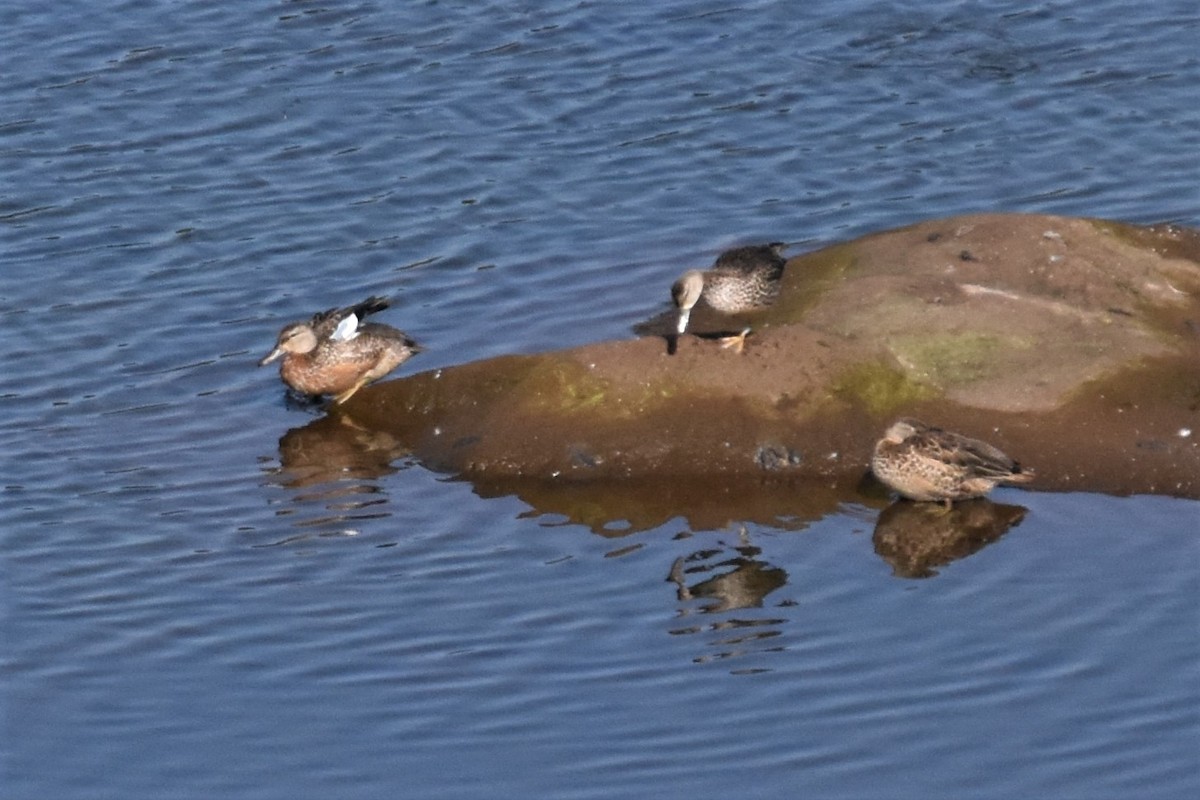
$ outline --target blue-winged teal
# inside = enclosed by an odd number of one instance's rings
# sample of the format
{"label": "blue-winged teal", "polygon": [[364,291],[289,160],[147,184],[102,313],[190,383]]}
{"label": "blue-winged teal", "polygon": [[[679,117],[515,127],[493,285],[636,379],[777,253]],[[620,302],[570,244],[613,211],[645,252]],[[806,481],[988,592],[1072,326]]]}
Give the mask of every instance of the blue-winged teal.
{"label": "blue-winged teal", "polygon": [[871,464],[872,471],[879,480],[903,496],[916,501],[939,501],[949,507],[954,500],[983,496],[1000,483],[1019,484],[1031,481],[1034,475],[998,449],[984,442],[928,425],[907,417],[892,424],[875,446]]}
{"label": "blue-winged teal", "polygon": [[[778,296],[781,279],[786,261],[780,253],[787,244],[775,241],[774,243],[741,247],[722,252],[709,270],[691,270],[683,274],[671,288],[672,300],[679,311],[677,333],[681,335],[686,332],[692,309],[702,300],[715,311],[725,314],[745,313],[771,305]],[[730,337],[725,346],[733,345],[740,351],[749,332],[747,327],[738,336]]]}
{"label": "blue-winged teal", "polygon": [[289,324],[280,331],[275,348],[258,363],[261,367],[283,356],[279,374],[283,381],[298,392],[312,396],[333,395],[336,403],[344,403],[363,386],[384,376],[423,348],[401,331],[386,325],[360,322],[367,316],[387,308],[390,302],[384,297],[372,297],[355,305],[316,313],[309,321]]}

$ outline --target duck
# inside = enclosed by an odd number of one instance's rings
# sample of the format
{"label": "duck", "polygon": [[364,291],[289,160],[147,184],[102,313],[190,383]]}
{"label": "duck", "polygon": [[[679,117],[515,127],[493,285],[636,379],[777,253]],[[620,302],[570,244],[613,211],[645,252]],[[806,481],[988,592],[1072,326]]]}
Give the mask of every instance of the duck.
{"label": "duck", "polygon": [[307,321],[291,323],[280,331],[274,348],[257,363],[262,367],[282,357],[280,376],[284,383],[299,393],[310,396],[332,395],[336,404],[343,404],[364,386],[386,375],[424,348],[402,331],[384,324],[363,322],[364,318],[390,307],[387,297],[373,296],[353,305],[319,312]]}
{"label": "duck", "polygon": [[881,482],[904,497],[919,502],[942,502],[948,510],[954,501],[984,496],[999,484],[1024,484],[1033,480],[1034,474],[997,448],[985,442],[929,425],[913,418],[901,418],[890,425],[880,440],[875,444],[870,469]]}
{"label": "duck", "polygon": [[[711,268],[704,270],[691,269],[677,279],[671,289],[672,301],[679,312],[676,329],[678,336],[686,332],[692,310],[702,300],[715,311],[724,314],[739,314],[764,308],[774,303],[778,296],[786,259],[781,254],[787,243],[773,242],[768,244],[744,246],[727,250],[719,255]],[[751,328],[746,327],[737,336],[727,337],[722,343],[723,347],[733,347],[740,353]]]}

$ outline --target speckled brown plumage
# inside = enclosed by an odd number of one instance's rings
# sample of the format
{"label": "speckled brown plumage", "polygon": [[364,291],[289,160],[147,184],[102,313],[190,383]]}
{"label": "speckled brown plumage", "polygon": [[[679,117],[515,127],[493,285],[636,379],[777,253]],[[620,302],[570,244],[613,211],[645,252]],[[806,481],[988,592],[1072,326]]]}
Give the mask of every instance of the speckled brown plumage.
{"label": "speckled brown plumage", "polygon": [[785,245],[781,243],[740,247],[723,252],[709,270],[691,270],[672,285],[672,298],[677,307],[683,308],[688,299],[687,282],[689,276],[698,275],[701,282],[700,295],[692,300],[692,306],[701,298],[713,309],[723,313],[738,313],[769,305],[777,298],[785,261],[780,252]]}
{"label": "speckled brown plumage", "polygon": [[872,471],[880,481],[903,496],[916,501],[940,501],[948,505],[955,500],[983,496],[1000,483],[1019,484],[1031,481],[1034,475],[998,449],[984,442],[928,425],[907,417],[892,424],[875,446],[871,464]]}
{"label": "speckled brown plumage", "polygon": [[780,255],[785,243],[774,243],[741,247],[722,252],[709,270],[691,270],[683,274],[673,285],[671,291],[672,301],[679,310],[677,333],[685,333],[692,309],[702,301],[714,310],[724,314],[744,313],[771,305],[777,299],[786,260]]}
{"label": "speckled brown plumage", "polygon": [[275,348],[259,362],[261,367],[282,356],[280,375],[284,382],[298,392],[308,395],[333,395],[336,403],[343,403],[363,386],[384,376],[423,348],[401,331],[386,325],[360,322],[367,316],[387,308],[389,304],[386,298],[372,297],[356,305],[319,312],[308,321],[289,324],[280,331]]}

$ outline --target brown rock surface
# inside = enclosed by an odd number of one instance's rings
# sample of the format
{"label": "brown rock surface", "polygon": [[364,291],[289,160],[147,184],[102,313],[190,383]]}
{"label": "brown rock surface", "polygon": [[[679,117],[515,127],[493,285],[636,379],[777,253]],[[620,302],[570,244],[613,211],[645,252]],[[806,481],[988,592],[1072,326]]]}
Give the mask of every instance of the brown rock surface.
{"label": "brown rock surface", "polygon": [[[432,467],[463,474],[482,483],[535,479],[556,483],[636,478],[640,481],[823,481],[849,485],[865,470],[872,444],[894,416],[909,415],[992,442],[1038,472],[1034,489],[1145,492],[1200,498],[1200,233],[1171,226],[1140,227],[1104,221],[1032,215],[989,214],[930,221],[796,256],[789,261],[779,303],[747,319],[755,329],[741,355],[696,336],[682,337],[673,356],[660,336],[603,343],[537,355],[500,357],[376,384],[332,412],[347,430],[375,432]],[[674,275],[663,274],[663,298]]]}

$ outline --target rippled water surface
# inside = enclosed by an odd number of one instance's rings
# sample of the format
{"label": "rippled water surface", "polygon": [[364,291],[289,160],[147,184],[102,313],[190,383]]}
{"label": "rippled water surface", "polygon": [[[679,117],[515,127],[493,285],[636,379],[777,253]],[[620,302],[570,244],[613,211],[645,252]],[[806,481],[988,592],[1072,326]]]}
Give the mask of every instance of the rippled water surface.
{"label": "rippled water surface", "polygon": [[1035,211],[1200,225],[1200,15],[1191,3],[1003,2],[320,3],[166,3],[30,3],[0,9],[0,307],[3,342],[3,630],[0,763],[3,798],[579,797],[1198,797],[1200,783],[1200,503],[1184,499],[999,491],[967,537],[931,554],[908,536],[913,523],[848,489],[719,486],[690,494],[651,485],[605,497],[463,483],[401,458],[365,433],[328,430],[312,410],[288,405],[274,373],[253,367],[284,322],[379,292],[396,298],[385,318],[430,346],[405,371],[630,335],[628,326],[661,306],[671,278],[733,243],[785,238],[797,250],[931,217],[981,210]]}

